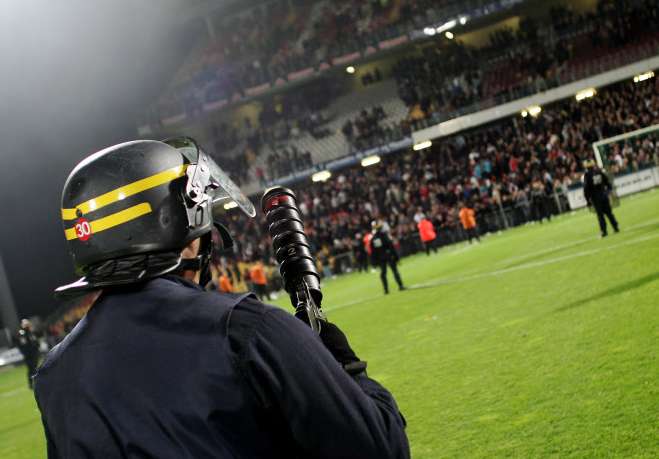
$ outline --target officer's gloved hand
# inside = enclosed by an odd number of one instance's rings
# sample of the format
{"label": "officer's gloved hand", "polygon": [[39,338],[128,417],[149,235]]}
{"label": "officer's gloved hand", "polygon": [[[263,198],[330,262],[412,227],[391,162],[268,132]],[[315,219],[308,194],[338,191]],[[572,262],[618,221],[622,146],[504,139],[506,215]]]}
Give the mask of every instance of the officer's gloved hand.
{"label": "officer's gloved hand", "polygon": [[328,322],[322,322],[321,326],[320,337],[326,347],[334,357],[350,375],[356,375],[365,372],[367,364],[359,359],[349,344],[346,336],[335,324]]}

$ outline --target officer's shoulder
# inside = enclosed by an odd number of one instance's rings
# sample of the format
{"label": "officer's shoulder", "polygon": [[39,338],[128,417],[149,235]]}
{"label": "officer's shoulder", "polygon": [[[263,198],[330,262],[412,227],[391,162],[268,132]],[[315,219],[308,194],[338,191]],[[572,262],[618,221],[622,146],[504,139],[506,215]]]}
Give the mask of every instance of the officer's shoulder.
{"label": "officer's shoulder", "polygon": [[268,316],[278,318],[292,316],[281,308],[266,304],[257,299],[255,295],[251,294],[239,296],[236,300],[235,307],[231,310],[227,325],[232,328],[254,328]]}
{"label": "officer's shoulder", "polygon": [[217,308],[232,308],[247,298],[254,297],[254,293],[235,294],[216,291],[208,291],[179,282],[169,278],[163,277],[152,281],[153,288],[161,291],[161,294],[173,298],[185,300],[189,306],[214,309]]}
{"label": "officer's shoulder", "polygon": [[87,317],[85,315],[74,327],[71,332],[66,335],[63,340],[52,348],[46,355],[42,363],[38,369],[35,376],[37,377],[46,371],[56,363],[67,348],[73,345],[73,344],[83,332],[87,326]]}
{"label": "officer's shoulder", "polygon": [[241,339],[247,339],[255,334],[268,335],[285,335],[289,338],[307,333],[311,329],[306,326],[292,314],[283,308],[264,303],[259,300],[253,294],[242,298],[229,313],[226,323],[227,332],[230,337]]}

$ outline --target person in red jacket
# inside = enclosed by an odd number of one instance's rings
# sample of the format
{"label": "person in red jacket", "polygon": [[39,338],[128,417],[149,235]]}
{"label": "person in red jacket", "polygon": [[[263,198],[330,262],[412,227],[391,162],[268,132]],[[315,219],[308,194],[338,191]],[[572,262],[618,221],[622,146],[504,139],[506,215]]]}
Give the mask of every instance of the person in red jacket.
{"label": "person in red jacket", "polygon": [[367,232],[363,237],[363,241],[364,247],[369,257],[373,256],[372,255],[371,238],[372,240],[373,235],[371,232]]}
{"label": "person in red jacket", "polygon": [[435,253],[437,253],[437,248],[435,243],[437,235],[433,224],[424,214],[417,225],[417,227],[419,232],[420,238],[425,248],[427,254],[429,257],[431,249]]}

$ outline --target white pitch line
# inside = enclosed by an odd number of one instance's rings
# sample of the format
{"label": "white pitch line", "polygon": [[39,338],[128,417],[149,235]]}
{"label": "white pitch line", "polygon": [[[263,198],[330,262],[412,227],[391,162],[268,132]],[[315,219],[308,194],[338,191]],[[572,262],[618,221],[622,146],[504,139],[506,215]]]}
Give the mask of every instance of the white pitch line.
{"label": "white pitch line", "polygon": [[603,251],[614,250],[618,248],[654,239],[659,238],[659,233],[631,240],[605,247],[578,252],[550,259],[534,262],[526,263],[518,266],[497,270],[472,275],[453,278],[440,278],[430,281],[413,285],[411,288],[430,287],[454,283],[459,283],[483,278],[496,276],[522,270],[545,266],[551,264],[559,263],[567,260],[595,254]]}
{"label": "white pitch line", "polygon": [[364,302],[370,301],[381,297],[383,295],[378,295],[378,296],[366,298],[349,302],[340,304],[329,308],[323,308],[324,311],[329,312],[358,304]]}
{"label": "white pitch line", "polygon": [[23,391],[23,389],[19,389],[16,389],[4,392],[0,394],[0,396],[5,397],[9,397]]}
{"label": "white pitch line", "polygon": [[531,258],[544,255],[545,254],[569,248],[580,245],[587,242],[595,239],[593,236],[588,238],[580,239],[569,243],[558,245],[553,246],[539,251],[522,254],[511,257],[501,260],[494,264],[494,266],[498,266],[503,265],[520,260],[520,259]]}
{"label": "white pitch line", "polygon": [[[532,258],[536,256],[540,256],[552,252],[570,248],[596,239],[596,236],[587,238],[576,240],[569,243],[558,245],[534,252],[518,255],[504,259],[496,263],[495,262],[495,267],[526,258]],[[659,223],[659,219],[655,219],[641,224],[633,225],[624,229],[625,232],[629,232]]]}
{"label": "white pitch line", "polygon": [[[514,267],[470,275],[453,278],[438,278],[427,282],[411,285],[411,289],[417,288],[438,286],[447,284],[464,282],[482,278],[495,276],[521,270],[534,268],[594,254],[607,250],[612,250],[629,245],[653,239],[658,238],[659,234],[655,234],[604,247],[578,252],[551,259],[527,263]],[[382,297],[382,295],[376,296],[339,304],[328,308],[322,308],[327,312],[345,308],[361,303],[371,301]],[[593,241],[593,237],[557,246],[530,254],[535,256],[564,248],[568,248],[584,242]],[[659,223],[659,218],[645,223],[631,226],[623,230],[628,232],[658,223]],[[519,256],[506,259],[507,262],[524,257]]]}

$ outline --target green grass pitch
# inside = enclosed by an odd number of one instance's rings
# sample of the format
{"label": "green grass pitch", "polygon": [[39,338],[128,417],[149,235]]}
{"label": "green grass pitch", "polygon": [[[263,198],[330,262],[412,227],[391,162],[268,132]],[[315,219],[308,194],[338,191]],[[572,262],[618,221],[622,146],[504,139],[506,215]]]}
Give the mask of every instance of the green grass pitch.
{"label": "green grass pitch", "polygon": [[[659,190],[625,199],[616,211],[623,232],[599,240],[595,216],[583,210],[557,218],[548,224],[527,226],[484,238],[481,245],[455,245],[429,257],[421,255],[405,259],[400,268],[404,280],[412,289],[383,296],[377,274],[355,274],[324,282],[325,306],[328,316],[346,331],[359,356],[368,361],[370,374],[393,392],[408,422],[408,433],[414,458],[473,457],[659,457]],[[31,393],[25,387],[23,367],[0,373],[0,458],[9,459],[44,457],[44,447],[38,415]],[[277,302],[286,306],[286,297]]]}

